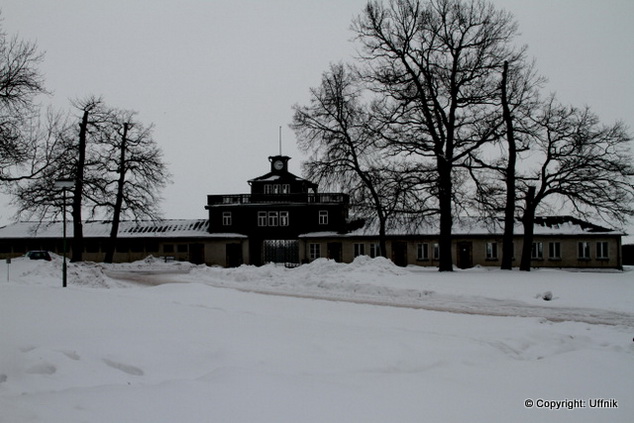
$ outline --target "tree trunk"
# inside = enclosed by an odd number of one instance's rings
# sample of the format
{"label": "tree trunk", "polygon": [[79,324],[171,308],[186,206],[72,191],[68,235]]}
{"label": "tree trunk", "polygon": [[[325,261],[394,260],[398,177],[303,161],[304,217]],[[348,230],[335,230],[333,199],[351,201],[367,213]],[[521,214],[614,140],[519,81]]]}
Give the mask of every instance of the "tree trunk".
{"label": "tree trunk", "polygon": [[513,248],[515,205],[515,172],[517,156],[517,149],[514,134],[513,124],[507,97],[507,88],[508,62],[504,62],[504,68],[502,76],[502,97],[503,117],[506,125],[506,129],[508,145],[508,161],[505,178],[506,180],[506,201],[504,215],[504,228],[501,269],[508,270],[512,269],[514,251]]}
{"label": "tree trunk", "polygon": [[439,190],[438,195],[440,214],[439,249],[439,271],[453,271],[452,248],[452,200],[451,195],[452,191],[451,168],[450,164],[444,158],[440,157],[437,161],[438,165],[438,174],[439,178],[438,185]]}
{"label": "tree trunk", "polygon": [[383,257],[387,257],[386,244],[386,219],[383,214],[384,213],[379,213],[379,243],[380,255]]}
{"label": "tree trunk", "polygon": [[534,231],[535,209],[535,203],[534,199],[535,195],[535,186],[529,186],[526,199],[526,205],[524,215],[522,220],[524,231],[522,253],[520,266],[520,270],[525,271],[530,271],[531,267],[531,255]]}
{"label": "tree trunk", "polygon": [[119,178],[117,184],[117,191],[115,204],[113,214],[111,230],[107,248],[104,260],[105,263],[112,263],[114,258],[114,254],[116,247],[117,238],[123,201],[125,180],[126,146],[128,128],[129,124],[124,122],[122,140],[120,149],[119,170]]}
{"label": "tree trunk", "polygon": [[73,228],[72,252],[71,259],[72,262],[83,261],[83,255],[84,245],[83,238],[82,209],[83,181],[86,156],[86,142],[89,110],[84,110],[83,116],[80,125],[78,152],[77,168],[76,169],[74,190],[72,206]]}

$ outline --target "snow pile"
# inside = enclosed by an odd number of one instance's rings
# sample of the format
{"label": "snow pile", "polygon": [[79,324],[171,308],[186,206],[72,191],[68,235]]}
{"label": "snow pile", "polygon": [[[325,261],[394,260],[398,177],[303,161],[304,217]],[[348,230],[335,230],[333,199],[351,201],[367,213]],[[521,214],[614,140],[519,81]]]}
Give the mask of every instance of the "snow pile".
{"label": "snow pile", "polygon": [[[25,257],[13,258],[10,264],[3,262],[4,274],[13,281],[19,281],[23,284],[45,286],[51,287],[62,286],[62,269],[63,257],[50,253],[52,259],[51,262],[36,260],[31,260]],[[124,284],[112,279],[105,274],[105,269],[104,265],[93,263],[72,263],[67,260],[67,284],[70,286],[78,286],[96,288],[101,288],[122,287],[129,286],[129,284]]]}
{"label": "snow pile", "polygon": [[339,263],[325,258],[318,259],[308,264],[293,268],[288,268],[282,265],[270,264],[259,267],[244,265],[234,269],[211,268],[203,266],[195,268],[186,279],[190,281],[200,281],[216,287],[227,287],[250,292],[319,298],[322,299],[354,301],[358,302],[403,303],[411,304],[423,295],[430,295],[431,291],[385,286],[384,281],[412,274],[408,270],[394,265],[391,261],[384,258],[372,259],[366,256],[359,256],[350,264]]}
{"label": "snow pile", "polygon": [[[630,313],[634,306],[630,272],[590,272],[574,273],[557,270],[541,270],[530,273],[508,272],[493,269],[477,268],[440,275],[435,269],[416,267],[401,268],[384,258],[372,259],[363,255],[350,264],[338,263],[332,260],[320,259],[296,268],[287,268],[281,265],[270,264],[260,267],[243,265],[235,269],[212,268],[201,266],[192,269],[188,275],[172,276],[169,281],[201,282],[215,287],[232,288],[240,291],[363,303],[418,308],[430,310],[489,315],[504,315],[545,318],[557,321],[568,320],[608,324],[634,324],[634,316]],[[555,289],[563,294],[553,297],[551,292]]]}
{"label": "snow pile", "polygon": [[[550,271],[525,273],[479,269],[442,274],[429,269],[397,267],[387,260],[360,258],[348,265],[322,260],[293,269],[273,265],[224,269],[150,259],[136,263],[109,265],[86,263],[69,265],[69,288],[61,289],[61,261],[43,262],[20,259],[0,266],[0,422],[142,422],[207,421],[230,422],[343,422],[500,421],[545,422],[629,422],[634,414],[634,368],[631,364],[634,357],[634,283],[631,272],[607,273]],[[542,299],[548,291],[556,293],[549,302]],[[596,404],[618,405],[603,409]]]}

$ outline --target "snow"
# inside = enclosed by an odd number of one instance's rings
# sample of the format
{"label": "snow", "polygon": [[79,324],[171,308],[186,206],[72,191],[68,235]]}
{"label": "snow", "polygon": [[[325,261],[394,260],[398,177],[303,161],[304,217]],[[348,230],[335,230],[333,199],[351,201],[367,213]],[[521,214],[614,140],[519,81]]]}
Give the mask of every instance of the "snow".
{"label": "snow", "polygon": [[[183,238],[187,237],[198,238],[246,238],[244,234],[230,233],[209,233],[209,221],[204,219],[166,219],[157,221],[124,221],[120,223],[119,234],[120,238]],[[535,236],[556,236],[579,235],[621,236],[626,235],[622,231],[604,228],[575,219],[569,216],[549,217],[538,217],[534,229]],[[0,238],[59,238],[63,232],[63,222],[18,222],[0,227]],[[387,229],[388,235],[410,235],[433,236],[438,234],[438,221],[417,221],[407,217],[402,219],[393,219]],[[454,224],[453,234],[476,236],[501,234],[503,230],[500,222],[484,221],[478,218],[459,217]],[[323,237],[337,237],[342,238],[364,236],[376,237],[379,231],[377,219],[367,220],[363,227],[346,233],[330,231],[313,232],[300,235],[300,238]],[[111,229],[111,221],[88,221],[83,224],[84,236],[88,238],[95,237],[108,237]],[[513,232],[517,235],[523,234],[523,225],[517,221]],[[72,238],[73,226],[70,221],[67,225],[67,235]],[[229,195],[239,202],[243,196],[249,196],[250,194]],[[342,194],[320,193],[323,198],[331,196],[338,197]]]}
{"label": "snow", "polygon": [[[624,236],[623,230],[606,228],[569,216],[561,215],[559,216],[537,216],[534,225],[534,235],[539,236],[599,235]],[[394,216],[387,224],[386,233],[393,236],[412,235],[437,235],[439,231],[439,219],[428,220],[404,215],[402,216]],[[457,216],[452,228],[452,233],[456,235],[473,236],[483,236],[503,233],[503,218],[497,218],[493,220],[480,217]],[[379,231],[379,223],[377,218],[367,220],[363,227],[338,236],[340,237],[375,236]],[[522,235],[524,231],[522,222],[515,220],[514,235]]]}
{"label": "snow", "polygon": [[[208,233],[209,225],[208,219],[166,219],[155,221],[120,221],[119,236],[123,238],[155,238],[168,237],[172,238],[181,237],[205,238],[214,237],[245,237],[244,235],[232,234],[212,234]],[[28,222],[21,221],[0,228],[0,238],[60,238],[63,233],[63,222],[59,221],[51,222]],[[96,237],[107,238],[110,234],[112,223],[108,221],[85,221],[82,228],[86,238]],[[67,237],[73,237],[73,227],[72,222],[67,222]]]}
{"label": "snow", "polygon": [[[323,259],[292,269],[272,265],[227,269],[151,259],[131,264],[69,264],[69,288],[61,288],[61,259],[55,256],[52,262],[16,259],[0,265],[0,422],[296,422],[442,422],[465,421],[578,422],[629,422],[634,414],[634,272],[540,270],[528,273],[476,268],[447,274],[416,267],[398,268],[386,259],[361,257],[346,265]],[[615,400],[618,407],[596,408],[597,399]],[[524,407],[530,398],[534,407]]]}

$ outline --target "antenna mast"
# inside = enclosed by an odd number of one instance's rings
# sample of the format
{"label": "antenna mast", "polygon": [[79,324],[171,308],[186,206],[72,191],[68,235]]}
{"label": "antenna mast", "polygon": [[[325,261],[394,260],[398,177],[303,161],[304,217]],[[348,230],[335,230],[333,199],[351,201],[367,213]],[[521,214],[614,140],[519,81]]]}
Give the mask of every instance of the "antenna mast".
{"label": "antenna mast", "polygon": [[279,154],[281,157],[282,153],[282,126],[279,126]]}

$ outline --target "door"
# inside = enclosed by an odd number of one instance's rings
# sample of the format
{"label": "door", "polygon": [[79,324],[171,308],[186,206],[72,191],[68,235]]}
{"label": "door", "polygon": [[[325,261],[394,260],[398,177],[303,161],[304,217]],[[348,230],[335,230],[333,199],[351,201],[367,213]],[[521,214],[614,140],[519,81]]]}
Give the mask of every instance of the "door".
{"label": "door", "polygon": [[226,263],[227,267],[237,267],[243,264],[242,249],[242,245],[239,243],[227,243],[226,246]]}
{"label": "door", "polygon": [[407,258],[407,242],[392,242],[392,260],[396,266],[406,267],[408,263]]}
{"label": "door", "polygon": [[193,244],[189,244],[189,261],[194,264],[202,264],[205,262],[204,253],[204,244],[195,244],[191,243]]}
{"label": "door", "polygon": [[337,262],[341,262],[342,260],[342,246],[341,242],[331,242],[327,244],[328,253],[327,251],[328,258],[333,259]]}
{"label": "door", "polygon": [[472,254],[472,242],[457,242],[457,267],[463,269],[469,268],[473,267]]}

